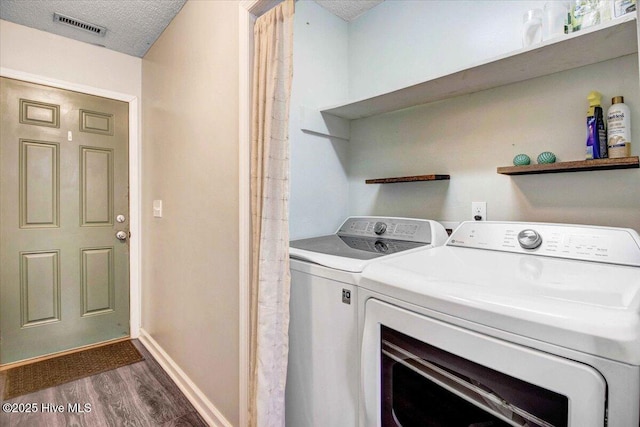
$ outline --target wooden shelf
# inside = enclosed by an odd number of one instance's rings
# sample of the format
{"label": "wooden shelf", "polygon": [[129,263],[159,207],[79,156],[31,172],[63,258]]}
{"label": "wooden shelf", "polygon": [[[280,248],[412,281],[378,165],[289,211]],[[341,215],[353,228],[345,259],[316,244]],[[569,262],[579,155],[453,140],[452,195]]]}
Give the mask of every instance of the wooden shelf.
{"label": "wooden shelf", "polygon": [[348,119],[357,119],[376,115],[502,86],[617,58],[638,52],[637,22],[637,12],[633,12],[600,25],[582,30],[501,56],[459,71],[376,96],[322,109],[321,112]]}
{"label": "wooden shelf", "polygon": [[639,156],[631,157],[607,159],[601,159],[578,161],[572,161],[547,164],[538,164],[522,166],[497,167],[497,173],[501,174],[510,175],[544,174],[549,173],[574,172],[600,170],[639,168]]}
{"label": "wooden shelf", "polygon": [[431,181],[446,180],[450,180],[450,175],[443,175],[433,174],[431,175],[425,175],[411,176],[388,178],[368,179],[364,182],[367,184],[384,184],[395,183],[408,182]]}

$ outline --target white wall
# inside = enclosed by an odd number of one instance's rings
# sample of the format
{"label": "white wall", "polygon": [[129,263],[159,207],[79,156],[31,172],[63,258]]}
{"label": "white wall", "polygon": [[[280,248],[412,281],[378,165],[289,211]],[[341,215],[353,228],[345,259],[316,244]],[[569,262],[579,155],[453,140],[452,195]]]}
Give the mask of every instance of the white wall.
{"label": "white wall", "polygon": [[0,66],[10,69],[46,78],[140,97],[141,93],[141,59],[93,45],[80,42],[6,21],[0,19]]}
{"label": "white wall", "polygon": [[290,222],[290,236],[294,239],[335,232],[348,213],[348,179],[346,170],[348,141],[301,131],[301,108],[317,109],[347,98],[348,88],[348,54],[347,23],[331,14],[314,2],[304,0],[296,3],[294,23],[294,76],[292,86],[290,122],[291,165]]}

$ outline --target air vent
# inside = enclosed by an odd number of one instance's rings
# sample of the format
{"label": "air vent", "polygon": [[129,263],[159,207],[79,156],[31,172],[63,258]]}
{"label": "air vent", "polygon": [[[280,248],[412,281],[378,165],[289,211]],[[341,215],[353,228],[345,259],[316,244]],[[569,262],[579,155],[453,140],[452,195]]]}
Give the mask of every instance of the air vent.
{"label": "air vent", "polygon": [[98,36],[104,36],[106,32],[106,28],[93,24],[67,16],[58,13],[54,13],[54,22],[56,22],[79,29],[83,30]]}

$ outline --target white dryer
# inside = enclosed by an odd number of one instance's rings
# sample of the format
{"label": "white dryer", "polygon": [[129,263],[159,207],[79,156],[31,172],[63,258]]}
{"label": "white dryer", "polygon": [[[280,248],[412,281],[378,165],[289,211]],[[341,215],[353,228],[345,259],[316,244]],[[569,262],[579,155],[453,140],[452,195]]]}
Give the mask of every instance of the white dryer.
{"label": "white dryer", "polygon": [[358,424],[359,346],[357,320],[357,286],[360,273],[366,265],[404,253],[444,244],[448,236],[442,225],[434,221],[420,219],[377,217],[348,217],[335,234],[294,241],[290,242],[291,274],[290,320],[289,334],[290,338],[289,358],[286,391],[286,425],[292,427],[350,427]]}
{"label": "white dryer", "polygon": [[631,229],[535,223],[492,222],[465,222],[456,229],[445,246],[398,256],[365,267],[359,285],[359,319],[362,334],[361,363],[362,373],[360,426],[425,426],[636,427],[640,424],[640,235]]}

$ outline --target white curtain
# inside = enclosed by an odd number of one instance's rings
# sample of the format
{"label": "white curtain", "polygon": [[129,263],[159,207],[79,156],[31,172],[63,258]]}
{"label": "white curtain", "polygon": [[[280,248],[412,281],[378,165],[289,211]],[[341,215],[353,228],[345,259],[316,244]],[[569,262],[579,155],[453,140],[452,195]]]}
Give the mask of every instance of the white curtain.
{"label": "white curtain", "polygon": [[289,104],[292,74],[294,0],[286,0],[256,20],[254,31],[254,49],[252,109],[251,199],[252,219],[251,339],[251,352],[250,425],[256,427],[284,427],[284,398],[288,353],[289,303],[290,287],[288,211],[289,185],[289,151],[288,128]]}

